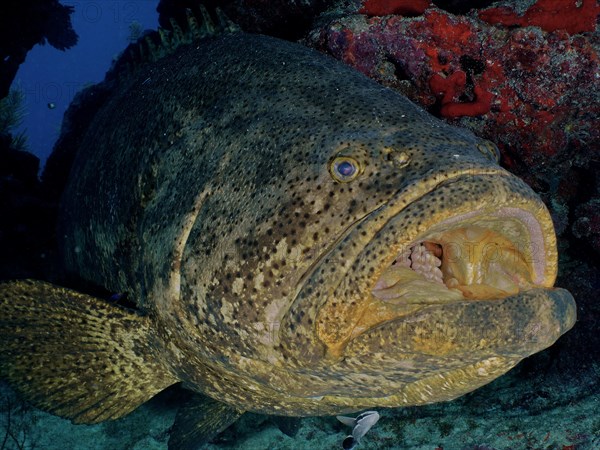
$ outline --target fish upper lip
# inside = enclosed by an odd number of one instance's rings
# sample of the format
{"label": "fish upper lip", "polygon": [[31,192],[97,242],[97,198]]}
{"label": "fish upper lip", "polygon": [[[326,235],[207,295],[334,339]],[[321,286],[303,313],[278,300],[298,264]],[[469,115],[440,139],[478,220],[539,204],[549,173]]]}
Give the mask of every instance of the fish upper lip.
{"label": "fish upper lip", "polygon": [[[348,235],[362,223],[366,221],[379,212],[390,207],[393,203],[398,201],[404,192],[410,192],[411,183],[397,190],[383,203],[348,225],[326,249],[322,251],[312,264],[306,269],[299,279],[298,288],[294,296],[292,304],[296,301],[298,296],[315,271],[327,256],[331,254]],[[434,181],[430,188],[411,198],[408,196],[406,205],[425,197],[432,192],[442,184],[454,181],[469,174],[486,175],[513,176],[509,173],[500,167],[495,168],[483,168],[475,173],[473,168],[456,171],[453,175],[446,178],[437,178],[440,176],[434,172],[428,175],[426,173],[423,178],[425,182],[430,181]],[[394,217],[401,213],[403,208],[389,216],[372,234],[375,235],[384,229]],[[348,272],[345,272],[338,277],[338,281],[335,286],[336,288],[341,282]],[[357,261],[354,259],[353,264]]]}

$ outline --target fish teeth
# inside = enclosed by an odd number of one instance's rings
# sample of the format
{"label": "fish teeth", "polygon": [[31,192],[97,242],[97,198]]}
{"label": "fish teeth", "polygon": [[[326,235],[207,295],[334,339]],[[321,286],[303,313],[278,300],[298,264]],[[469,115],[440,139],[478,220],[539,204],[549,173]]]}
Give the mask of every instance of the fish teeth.
{"label": "fish teeth", "polygon": [[[412,247],[400,255],[397,260],[405,262],[409,259],[410,268],[422,275],[427,279],[431,281],[443,284],[443,275],[440,268],[442,263],[441,259],[437,257],[422,243],[420,243]],[[406,258],[403,256],[410,253]]]}
{"label": "fish teeth", "polygon": [[411,263],[410,256],[412,251],[412,247],[407,247],[402,250],[402,251],[398,256],[394,262],[394,264],[398,264],[398,265],[410,268],[411,267]]}

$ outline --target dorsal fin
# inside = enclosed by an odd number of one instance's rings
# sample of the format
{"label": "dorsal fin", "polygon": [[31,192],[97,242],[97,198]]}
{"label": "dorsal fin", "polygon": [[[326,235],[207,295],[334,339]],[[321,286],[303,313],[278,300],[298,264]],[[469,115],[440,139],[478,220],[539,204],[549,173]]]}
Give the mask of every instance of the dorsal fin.
{"label": "dorsal fin", "polygon": [[135,72],[136,68],[147,62],[153,62],[173,53],[182,45],[189,44],[196,40],[225,33],[239,32],[240,28],[225,15],[219,8],[215,8],[214,15],[216,19],[212,18],[205,6],[198,5],[199,13],[197,17],[191,9],[186,9],[185,20],[179,22],[173,17],[169,18],[169,28],[161,27],[156,31],[143,34],[135,43],[129,45],[116,60],[107,74],[106,79],[123,76]]}

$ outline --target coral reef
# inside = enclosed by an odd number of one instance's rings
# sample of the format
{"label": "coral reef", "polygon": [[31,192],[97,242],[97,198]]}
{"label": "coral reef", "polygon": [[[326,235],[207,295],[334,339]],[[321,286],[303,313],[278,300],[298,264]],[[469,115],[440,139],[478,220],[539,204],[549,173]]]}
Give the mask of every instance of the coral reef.
{"label": "coral reef", "polygon": [[413,16],[422,14],[431,4],[431,0],[366,0],[359,12],[371,16],[378,16],[396,14],[407,16]]}
{"label": "coral reef", "polygon": [[595,31],[597,18],[600,13],[600,7],[595,0],[570,1],[558,0],[539,0],[532,3],[530,7],[521,14],[514,10],[514,2],[505,2],[501,5],[497,5],[479,12],[479,18],[491,24],[499,24],[507,26],[537,26],[548,32],[563,30],[571,34]]}
{"label": "coral reef", "polygon": [[60,4],[58,0],[33,0],[25,2],[17,0],[5,0],[0,5],[0,99],[8,94],[9,88],[20,64],[24,62],[27,53],[35,44],[47,43],[60,50],[68,49],[77,43],[77,35],[72,27],[70,17],[74,9],[73,7]]}
{"label": "coral reef", "polygon": [[594,47],[593,37],[571,36],[564,32],[546,33],[537,28],[507,30],[489,26],[473,17],[455,16],[433,7],[416,19],[394,16],[369,18],[354,15],[338,19],[311,33],[308,43],[331,54],[385,84],[402,90],[414,100],[445,118],[479,117],[478,121],[456,120],[457,124],[473,128],[481,135],[495,141],[504,149],[519,146],[528,166],[534,166],[539,153],[551,157],[563,154],[568,148],[587,146],[600,139],[600,133],[592,120],[600,111],[600,107],[589,99],[599,93],[597,74],[600,67],[598,54]]}

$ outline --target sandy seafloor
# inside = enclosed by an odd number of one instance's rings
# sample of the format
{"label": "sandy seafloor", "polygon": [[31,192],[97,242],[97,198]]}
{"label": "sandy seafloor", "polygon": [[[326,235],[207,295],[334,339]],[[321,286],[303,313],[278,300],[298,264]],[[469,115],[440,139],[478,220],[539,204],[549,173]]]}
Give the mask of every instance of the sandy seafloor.
{"label": "sandy seafloor", "polygon": [[[485,387],[452,402],[416,407],[380,410],[381,418],[356,449],[474,450],[525,449],[600,450],[600,393],[597,388],[597,380],[600,376],[600,364],[593,366],[592,374],[582,374],[582,378],[563,380],[554,375],[547,380],[520,367]],[[0,389],[0,448],[4,450],[22,449],[59,450],[159,450],[167,448],[168,431],[176,411],[176,397],[182,393],[165,392],[122,419],[95,425],[73,425],[68,421],[37,410],[21,402],[6,384],[2,383]],[[340,449],[342,440],[349,429],[332,417],[292,418],[281,419],[248,413],[204,449],[267,449],[288,450],[311,449]],[[6,435],[9,408],[11,436]]]}

